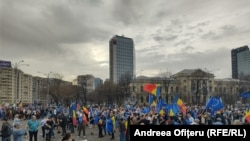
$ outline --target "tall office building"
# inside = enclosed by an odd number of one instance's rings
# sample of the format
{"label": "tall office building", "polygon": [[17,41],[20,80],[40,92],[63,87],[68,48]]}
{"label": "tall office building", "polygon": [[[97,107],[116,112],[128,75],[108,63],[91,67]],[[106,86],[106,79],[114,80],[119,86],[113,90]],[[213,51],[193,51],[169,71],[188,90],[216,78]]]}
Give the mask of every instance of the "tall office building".
{"label": "tall office building", "polygon": [[238,68],[238,72],[239,76],[244,75],[250,75],[250,51],[248,50],[241,52],[237,54]]}
{"label": "tall office building", "polygon": [[[241,46],[243,47],[239,47],[231,50],[231,54],[232,68],[232,78],[237,79],[239,78],[239,74],[242,73],[247,72],[247,67],[243,67],[245,66],[249,66],[249,50],[248,46]],[[248,58],[247,56],[248,53]]]}
{"label": "tall office building", "polygon": [[110,81],[116,83],[120,82],[122,77],[129,77],[132,79],[133,79],[135,68],[135,51],[133,39],[127,37],[115,35],[114,37],[110,39],[109,44],[109,48],[110,74]]}

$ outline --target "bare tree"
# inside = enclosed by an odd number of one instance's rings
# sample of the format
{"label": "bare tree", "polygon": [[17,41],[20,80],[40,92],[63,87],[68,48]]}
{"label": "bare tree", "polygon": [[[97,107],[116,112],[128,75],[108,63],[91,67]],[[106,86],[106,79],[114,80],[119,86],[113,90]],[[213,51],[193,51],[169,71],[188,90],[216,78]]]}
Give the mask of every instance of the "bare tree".
{"label": "bare tree", "polygon": [[131,96],[130,93],[130,84],[132,81],[133,76],[130,75],[128,71],[127,73],[125,73],[120,77],[118,85],[119,85],[119,90],[120,88],[119,92],[123,94],[121,95],[123,95],[125,100]]}
{"label": "bare tree", "polygon": [[77,79],[78,85],[78,89],[76,99],[77,102],[82,103],[85,105],[87,104],[87,76],[78,76]]}
{"label": "bare tree", "polygon": [[159,75],[160,79],[161,77],[162,83],[162,87],[164,88],[165,92],[165,99],[168,104],[169,101],[169,93],[168,95],[169,90],[169,86],[171,82],[172,80],[173,82],[173,78],[171,78],[172,73],[168,71],[164,72],[160,72]]}
{"label": "bare tree", "polygon": [[115,84],[111,81],[105,81],[103,85],[99,86],[89,98],[92,101],[98,102],[98,104],[100,104],[104,102],[107,104],[111,104],[118,103],[117,97],[120,97],[118,96],[117,95],[117,85]]}
{"label": "bare tree", "polygon": [[53,74],[54,78],[50,78],[50,82],[48,83],[51,83],[50,86],[49,94],[52,98],[56,104],[57,106],[59,103],[61,98],[60,91],[61,86],[63,77],[63,75],[56,73]]}
{"label": "bare tree", "polygon": [[77,86],[73,85],[61,85],[59,91],[61,98],[61,102],[65,105],[70,105],[72,101],[74,101],[77,94]]}

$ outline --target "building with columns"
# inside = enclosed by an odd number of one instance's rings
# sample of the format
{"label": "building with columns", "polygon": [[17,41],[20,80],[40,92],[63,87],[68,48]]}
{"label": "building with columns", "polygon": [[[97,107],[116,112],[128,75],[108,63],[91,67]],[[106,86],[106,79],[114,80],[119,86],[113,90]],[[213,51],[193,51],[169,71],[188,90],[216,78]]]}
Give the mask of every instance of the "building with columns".
{"label": "building with columns", "polygon": [[249,82],[237,79],[227,78],[229,79],[215,79],[214,74],[204,71],[200,69],[185,69],[169,77],[164,78],[162,77],[149,77],[141,76],[131,83],[131,87],[135,87],[135,89],[131,88],[131,95],[137,99],[139,103],[143,103],[144,104],[148,103],[148,93],[143,91],[143,85],[146,83],[160,84],[161,88],[161,98],[164,98],[170,104],[176,94],[186,103],[189,104],[200,104],[204,105],[210,96],[219,96],[222,98],[223,102],[229,104],[233,104],[242,99],[239,96],[240,93],[245,92],[250,90],[250,86]]}

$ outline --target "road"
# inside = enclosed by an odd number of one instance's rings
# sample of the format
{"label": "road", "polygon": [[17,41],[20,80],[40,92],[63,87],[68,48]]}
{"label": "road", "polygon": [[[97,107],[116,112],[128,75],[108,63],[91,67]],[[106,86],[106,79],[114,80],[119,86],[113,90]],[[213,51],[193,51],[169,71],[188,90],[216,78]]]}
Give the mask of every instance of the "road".
{"label": "road", "polygon": [[[87,126],[86,131],[86,138],[83,138],[83,136],[79,137],[76,135],[78,135],[77,128],[75,128],[75,132],[71,135],[73,135],[73,139],[75,139],[75,141],[114,141],[119,141],[119,133],[117,130],[115,133],[115,138],[112,140],[111,140],[111,136],[107,134],[107,135],[101,138],[98,137],[98,127],[96,127],[93,129],[93,133],[94,133],[92,136],[90,130]],[[56,136],[50,140],[53,141],[61,141],[62,137],[64,137],[60,134],[62,133],[56,133],[56,130],[55,132]],[[42,137],[42,132],[41,128],[39,128],[38,135],[38,141],[45,141]],[[22,128],[26,128],[25,127],[27,124],[27,120],[22,120],[21,123],[22,124]],[[24,136],[23,139],[23,141],[29,141],[29,138]],[[11,120],[7,121],[11,124],[14,122]],[[68,129],[67,132],[70,132]],[[0,124],[1,125],[2,125],[1,121]]]}

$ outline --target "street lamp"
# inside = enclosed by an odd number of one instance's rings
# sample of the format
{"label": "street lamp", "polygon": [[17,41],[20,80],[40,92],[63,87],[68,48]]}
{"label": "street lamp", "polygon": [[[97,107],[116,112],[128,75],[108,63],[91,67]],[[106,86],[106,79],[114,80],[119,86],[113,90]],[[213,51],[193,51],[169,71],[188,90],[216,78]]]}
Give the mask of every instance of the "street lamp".
{"label": "street lamp", "polygon": [[17,105],[16,106],[17,102],[17,99],[19,99],[19,80],[18,82],[19,78],[18,68],[21,66],[29,66],[29,64],[21,64],[25,61],[23,60],[22,60],[18,62],[14,64],[13,63],[13,67],[15,72],[15,92],[14,103],[16,107]]}
{"label": "street lamp", "polygon": [[49,106],[49,94],[50,88],[49,90],[50,84],[49,82],[50,74],[52,74],[52,72],[47,73],[39,72],[38,73],[44,74],[47,78],[47,93],[46,98],[47,102],[47,106]]}

